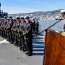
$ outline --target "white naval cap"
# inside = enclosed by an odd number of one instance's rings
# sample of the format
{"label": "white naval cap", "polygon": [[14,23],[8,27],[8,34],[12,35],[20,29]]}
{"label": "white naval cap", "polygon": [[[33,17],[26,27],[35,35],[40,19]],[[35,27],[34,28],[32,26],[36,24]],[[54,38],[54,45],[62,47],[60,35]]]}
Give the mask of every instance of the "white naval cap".
{"label": "white naval cap", "polygon": [[29,19],[29,16],[26,16],[23,18],[28,19]]}
{"label": "white naval cap", "polygon": [[61,13],[65,12],[65,10],[61,10]]}

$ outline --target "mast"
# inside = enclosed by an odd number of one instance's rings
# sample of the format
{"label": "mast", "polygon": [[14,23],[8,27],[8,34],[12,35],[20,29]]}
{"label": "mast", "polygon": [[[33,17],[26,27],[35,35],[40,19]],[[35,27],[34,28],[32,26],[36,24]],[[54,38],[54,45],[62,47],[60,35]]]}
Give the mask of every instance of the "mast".
{"label": "mast", "polygon": [[0,14],[1,12],[1,2],[0,4]]}

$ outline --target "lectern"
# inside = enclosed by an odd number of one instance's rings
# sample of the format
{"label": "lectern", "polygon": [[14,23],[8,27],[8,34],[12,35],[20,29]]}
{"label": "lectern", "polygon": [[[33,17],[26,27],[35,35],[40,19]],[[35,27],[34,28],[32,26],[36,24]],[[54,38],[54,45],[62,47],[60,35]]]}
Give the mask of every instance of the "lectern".
{"label": "lectern", "polygon": [[65,65],[65,38],[64,33],[57,32],[52,30],[48,30],[45,35],[45,43],[44,54],[44,58],[43,65]]}

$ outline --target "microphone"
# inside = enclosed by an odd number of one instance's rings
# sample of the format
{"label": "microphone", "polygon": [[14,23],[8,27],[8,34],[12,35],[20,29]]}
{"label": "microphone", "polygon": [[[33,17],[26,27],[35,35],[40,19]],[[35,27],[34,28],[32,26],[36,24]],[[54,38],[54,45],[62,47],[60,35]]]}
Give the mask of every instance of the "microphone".
{"label": "microphone", "polygon": [[54,20],[61,20],[59,21],[63,20],[65,19],[60,18],[62,19],[57,19],[57,18]]}

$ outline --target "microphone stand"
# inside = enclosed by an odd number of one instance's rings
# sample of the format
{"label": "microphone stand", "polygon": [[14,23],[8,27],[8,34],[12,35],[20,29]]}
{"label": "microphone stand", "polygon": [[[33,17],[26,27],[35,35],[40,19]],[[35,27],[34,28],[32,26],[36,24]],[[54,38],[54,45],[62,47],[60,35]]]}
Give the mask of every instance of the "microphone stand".
{"label": "microphone stand", "polygon": [[57,19],[55,20],[60,20],[56,22],[50,26],[39,33],[36,35],[41,35],[39,34],[45,31],[47,34],[48,29],[54,26],[62,20],[64,19]]}

